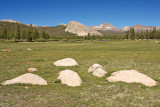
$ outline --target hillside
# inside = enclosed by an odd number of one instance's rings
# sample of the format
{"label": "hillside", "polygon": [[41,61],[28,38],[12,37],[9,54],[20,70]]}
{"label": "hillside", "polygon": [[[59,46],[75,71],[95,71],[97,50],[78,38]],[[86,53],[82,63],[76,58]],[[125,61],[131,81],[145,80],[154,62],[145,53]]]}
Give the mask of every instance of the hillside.
{"label": "hillside", "polygon": [[[74,34],[67,32],[65,32],[66,26],[59,25],[59,26],[52,27],[48,27],[34,26],[33,27],[38,30],[41,35],[42,31],[46,31],[51,37],[54,36],[76,36]],[[5,25],[8,31],[9,32],[15,33],[13,32],[15,32],[16,24],[17,21],[12,21],[14,22],[8,21],[0,21],[0,29]],[[27,24],[25,24],[18,22],[19,24],[20,31],[22,31],[26,29],[29,29],[29,25]]]}
{"label": "hillside", "polygon": [[50,36],[74,36],[76,35],[68,32],[65,32],[66,26],[58,25],[60,26],[50,27],[35,27],[39,30],[40,34],[44,29],[47,33],[49,33]]}
{"label": "hillside", "polygon": [[[16,24],[17,23],[3,21],[0,21],[0,28],[2,28],[5,24],[7,29],[9,32],[15,32]],[[19,23],[19,26],[21,31],[25,29],[28,29],[30,27],[28,25],[21,23]]]}

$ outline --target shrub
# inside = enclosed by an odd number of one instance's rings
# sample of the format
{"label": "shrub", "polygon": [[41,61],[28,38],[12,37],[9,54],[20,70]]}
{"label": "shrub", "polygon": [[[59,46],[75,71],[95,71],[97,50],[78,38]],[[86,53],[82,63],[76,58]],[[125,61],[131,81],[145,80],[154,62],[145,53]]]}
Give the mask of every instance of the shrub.
{"label": "shrub", "polygon": [[41,39],[37,39],[37,42],[45,42],[47,41],[43,38],[39,38]]}
{"label": "shrub", "polygon": [[58,39],[49,39],[46,41],[61,41]]}
{"label": "shrub", "polygon": [[57,81],[53,81],[56,83],[61,83],[61,80],[55,80]]}

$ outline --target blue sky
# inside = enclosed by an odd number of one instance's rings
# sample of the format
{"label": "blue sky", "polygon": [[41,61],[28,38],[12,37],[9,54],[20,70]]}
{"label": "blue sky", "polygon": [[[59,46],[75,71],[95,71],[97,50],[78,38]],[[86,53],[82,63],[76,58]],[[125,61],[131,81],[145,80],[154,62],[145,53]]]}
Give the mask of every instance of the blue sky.
{"label": "blue sky", "polygon": [[160,28],[160,0],[0,0],[0,20],[5,19],[11,19],[16,20],[22,22],[26,24],[34,24],[44,26],[55,26],[60,24],[61,23],[67,23],[70,21],[77,21],[86,25],[89,26],[102,24],[106,22],[112,24],[117,27],[120,28],[126,26],[132,26],[138,24],[146,25],[151,26],[159,26]]}

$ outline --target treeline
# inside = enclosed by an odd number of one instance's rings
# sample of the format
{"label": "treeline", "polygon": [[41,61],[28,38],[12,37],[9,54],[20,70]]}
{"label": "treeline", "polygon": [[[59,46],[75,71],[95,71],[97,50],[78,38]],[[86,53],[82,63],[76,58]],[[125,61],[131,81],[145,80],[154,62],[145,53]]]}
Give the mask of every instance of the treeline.
{"label": "treeline", "polygon": [[[152,30],[148,30],[140,32],[135,32],[135,30],[134,28],[130,28],[130,30],[125,33],[114,34],[103,33],[103,36],[96,35],[92,35],[88,34],[87,36],[80,36],[67,32],[64,31],[65,27],[62,26],[52,27],[37,28],[32,26],[32,24],[31,24],[28,26],[22,24],[17,22],[17,23],[12,24],[8,23],[5,23],[1,24],[0,29],[0,39],[7,40],[5,39],[11,40],[11,39],[15,41],[26,41],[31,42],[36,41],[40,42],[51,41],[74,41],[95,40],[121,40],[128,39],[132,40],[139,39],[160,39],[160,31],[158,31],[157,32],[156,27]],[[53,31],[56,32],[58,33],[53,33]]]}
{"label": "treeline", "polygon": [[7,40],[11,39],[15,39],[13,40],[18,41],[27,40],[29,42],[35,41],[39,39],[40,38],[49,39],[50,37],[48,33],[44,31],[40,34],[37,29],[32,26],[32,25],[31,23],[29,27],[22,30],[20,30],[20,27],[18,22],[17,22],[15,27],[14,30],[15,31],[11,31],[8,29],[7,28],[6,24],[2,24],[4,25],[0,28],[0,39],[9,39]]}
{"label": "treeline", "polygon": [[92,35],[88,34],[87,36],[74,36],[76,35],[72,36],[74,35],[62,36],[51,36],[50,40],[54,40],[57,41],[55,40],[59,41],[57,40],[66,41],[70,41],[74,40],[78,41],[91,40],[91,41],[94,40],[121,40],[125,39],[125,36],[123,35],[119,36],[121,35],[106,35],[102,36],[98,35]]}
{"label": "treeline", "polygon": [[160,31],[156,30],[156,27],[154,27],[153,30],[151,30],[141,31],[140,33],[136,33],[134,28],[130,28],[130,30],[126,32],[125,39],[129,39],[133,40],[138,39],[160,39]]}

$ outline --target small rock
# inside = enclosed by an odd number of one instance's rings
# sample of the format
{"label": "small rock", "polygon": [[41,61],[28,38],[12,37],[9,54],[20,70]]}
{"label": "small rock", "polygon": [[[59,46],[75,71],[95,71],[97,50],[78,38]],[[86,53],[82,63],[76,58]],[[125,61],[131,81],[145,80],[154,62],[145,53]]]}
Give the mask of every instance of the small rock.
{"label": "small rock", "polygon": [[72,58],[64,58],[66,59],[62,59],[55,62],[54,63],[55,66],[75,66],[79,64]]}
{"label": "small rock", "polygon": [[74,87],[79,86],[81,85],[82,81],[78,74],[75,72],[71,70],[64,70],[60,72],[58,78],[59,81],[60,79],[62,84],[66,84],[66,85]]}
{"label": "small rock", "polygon": [[35,68],[28,68],[27,71],[30,72],[34,72],[38,70]]}
{"label": "small rock", "polygon": [[94,72],[92,73],[94,76],[101,77],[105,76],[105,75],[107,72],[106,71],[101,65],[97,64],[94,64],[90,66],[88,70],[88,72]]}
{"label": "small rock", "polygon": [[26,87],[23,88],[28,89],[27,85]]}
{"label": "small rock", "polygon": [[12,50],[4,49],[3,48],[2,52],[10,52]]}
{"label": "small rock", "polygon": [[29,51],[33,49],[27,48],[28,51],[29,49]]}

